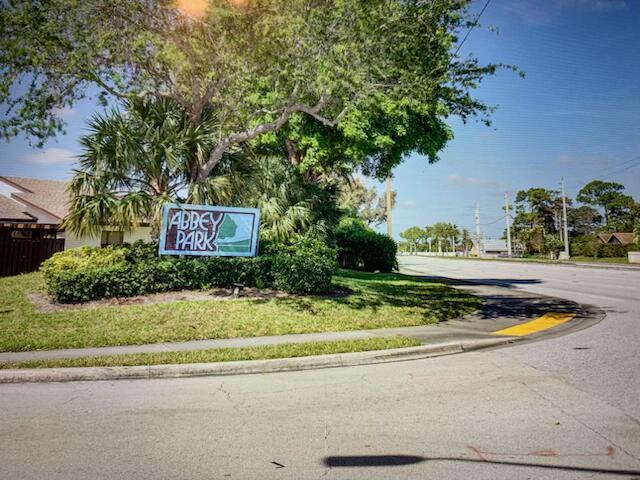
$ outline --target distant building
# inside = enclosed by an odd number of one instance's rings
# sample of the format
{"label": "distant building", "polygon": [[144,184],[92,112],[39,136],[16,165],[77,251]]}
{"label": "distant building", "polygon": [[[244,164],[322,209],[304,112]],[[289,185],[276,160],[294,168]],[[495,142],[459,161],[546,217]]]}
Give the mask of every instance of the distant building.
{"label": "distant building", "polygon": [[634,239],[635,237],[634,233],[622,232],[614,232],[612,233],[602,233],[597,235],[598,240],[603,244],[628,245],[634,243]]}
{"label": "distant building", "polygon": [[150,241],[151,228],[146,224],[127,232],[106,225],[97,236],[78,237],[61,229],[61,223],[68,211],[67,183],[63,181],[5,176],[0,176],[0,275],[9,275],[36,270],[41,262],[57,251],[86,245],[97,247],[112,244],[132,243],[137,240]]}
{"label": "distant building", "polygon": [[497,240],[489,239],[485,239],[481,241],[482,243],[482,249],[478,248],[478,243],[475,239],[473,242],[473,246],[470,252],[472,256],[493,257],[504,256],[508,255],[508,251],[507,244],[506,240],[496,239]]}

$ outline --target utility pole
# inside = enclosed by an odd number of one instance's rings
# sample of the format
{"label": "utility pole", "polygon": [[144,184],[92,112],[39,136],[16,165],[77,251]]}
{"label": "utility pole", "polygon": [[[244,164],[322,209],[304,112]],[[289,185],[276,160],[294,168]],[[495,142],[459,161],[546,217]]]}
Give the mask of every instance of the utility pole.
{"label": "utility pole", "polygon": [[392,202],[391,181],[391,177],[388,175],[386,178],[386,213],[387,233],[388,237],[392,239]]}
{"label": "utility pole", "polygon": [[480,211],[479,206],[480,205],[476,204],[475,218],[476,226],[476,243],[478,254],[478,256],[482,256],[484,248],[483,249],[482,243],[480,225]]}
{"label": "utility pole", "polygon": [[507,244],[508,256],[511,257],[512,255],[511,228],[510,219],[510,209],[508,199],[508,194],[506,191],[504,195],[505,203],[505,214],[507,234]]}
{"label": "utility pole", "polygon": [[563,210],[563,229],[564,251],[561,257],[564,259],[570,259],[569,241],[568,236],[567,211],[566,200],[565,192],[564,179],[561,179],[561,187]]}

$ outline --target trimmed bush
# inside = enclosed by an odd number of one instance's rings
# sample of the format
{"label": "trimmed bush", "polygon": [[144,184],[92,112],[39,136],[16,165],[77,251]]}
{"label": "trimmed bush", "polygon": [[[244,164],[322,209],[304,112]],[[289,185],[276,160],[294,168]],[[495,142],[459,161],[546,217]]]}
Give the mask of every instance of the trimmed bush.
{"label": "trimmed bush", "polygon": [[335,238],[338,251],[338,263],[344,268],[371,271],[390,272],[398,266],[396,261],[397,247],[396,242],[384,235],[378,233],[367,227],[360,221],[356,219],[344,219],[336,231]]}
{"label": "trimmed bush", "polygon": [[99,248],[84,247],[57,253],[45,262],[41,268],[44,275],[49,294],[57,301],[65,303],[82,302],[97,299],[115,297],[126,297],[173,290],[227,287],[237,283],[259,288],[272,287],[291,293],[317,293],[326,291],[330,288],[331,278],[335,270],[335,251],[320,243],[305,242],[297,246],[283,247],[275,253],[253,258],[233,258],[213,257],[191,258],[157,257],[155,245],[137,243],[131,246]]}
{"label": "trimmed bush", "polygon": [[336,251],[317,241],[311,240],[306,240],[298,244],[290,247],[283,247],[273,258],[272,270],[273,274],[273,284],[276,289],[294,293],[306,293],[327,292],[331,286],[331,280],[336,268]]}

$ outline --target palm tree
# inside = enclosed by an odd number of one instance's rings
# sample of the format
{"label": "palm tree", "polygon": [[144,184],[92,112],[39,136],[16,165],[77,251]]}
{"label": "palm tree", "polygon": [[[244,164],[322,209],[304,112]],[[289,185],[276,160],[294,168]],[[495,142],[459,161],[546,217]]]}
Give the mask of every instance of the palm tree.
{"label": "palm tree", "polygon": [[249,161],[249,173],[244,191],[237,196],[237,201],[244,205],[261,208],[261,239],[278,242],[291,242],[307,235],[325,239],[337,223],[340,213],[336,203],[336,189],[334,184],[322,178],[310,179],[299,173],[297,169],[283,158],[275,157],[265,157]]}
{"label": "palm tree", "polygon": [[180,106],[165,98],[137,98],[127,102],[125,112],[115,110],[104,116],[94,116],[89,125],[90,133],[81,139],[83,151],[79,159],[81,167],[75,171],[69,189],[71,199],[69,213],[64,222],[65,228],[79,235],[93,235],[99,232],[103,225],[113,225],[126,230],[131,229],[143,221],[150,221],[153,234],[158,235],[162,206],[169,201],[181,201],[225,204],[232,196],[237,178],[223,171],[224,166],[205,182],[196,182],[198,167],[207,157],[211,149],[215,147],[215,117],[212,111],[207,111],[199,124],[194,126]]}

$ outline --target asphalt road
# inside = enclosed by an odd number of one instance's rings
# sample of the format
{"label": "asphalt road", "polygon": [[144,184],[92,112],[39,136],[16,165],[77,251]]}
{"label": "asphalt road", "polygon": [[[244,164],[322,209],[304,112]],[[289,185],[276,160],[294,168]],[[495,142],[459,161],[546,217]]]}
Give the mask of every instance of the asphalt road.
{"label": "asphalt road", "polygon": [[505,349],[504,353],[520,361],[550,373],[620,408],[628,414],[640,420],[640,271],[538,264],[477,261],[419,257],[401,257],[401,265],[407,269],[407,273],[421,272],[429,274],[503,285],[533,293],[558,297],[602,308],[608,316],[601,323],[584,331],[534,344],[520,345]]}
{"label": "asphalt road", "polygon": [[[410,266],[434,275],[454,275],[503,281],[542,293],[574,295],[573,300],[597,302],[608,310],[608,318],[595,327],[560,338],[510,348],[423,360],[357,367],[258,375],[160,380],[9,385],[0,385],[0,478],[15,479],[300,479],[304,478],[385,479],[513,479],[640,478],[640,425],[632,393],[639,397],[637,359],[638,318],[637,273],[514,265],[421,259]],[[592,378],[620,374],[627,379]]]}

